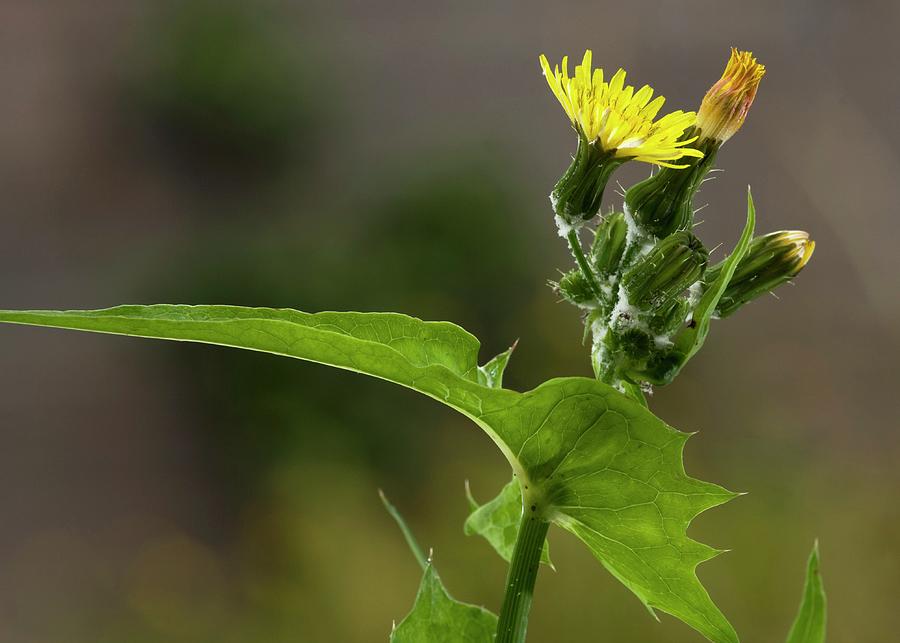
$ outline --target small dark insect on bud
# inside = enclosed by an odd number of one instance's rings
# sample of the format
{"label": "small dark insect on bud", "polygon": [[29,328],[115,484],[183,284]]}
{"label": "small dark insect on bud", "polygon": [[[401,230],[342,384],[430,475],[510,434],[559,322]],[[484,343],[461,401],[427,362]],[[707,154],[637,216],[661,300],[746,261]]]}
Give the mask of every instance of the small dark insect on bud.
{"label": "small dark insect on bud", "polygon": [[[738,265],[716,309],[718,316],[724,318],[734,313],[738,308],[795,277],[807,263],[813,254],[815,243],[805,231],[778,231],[753,239],[747,253]],[[718,275],[722,267],[721,263],[709,269],[706,279],[707,283],[712,282]]]}
{"label": "small dark insect on bud", "polygon": [[623,213],[615,213],[604,218],[596,230],[591,252],[592,262],[599,275],[614,274],[618,268],[625,250],[628,231],[628,227]]}
{"label": "small dark insect on bud", "polygon": [[698,238],[686,231],[679,231],[663,239],[647,254],[638,261],[623,277],[622,282],[629,299],[629,303],[645,312],[657,312],[669,306],[703,275],[708,259],[708,253]]}

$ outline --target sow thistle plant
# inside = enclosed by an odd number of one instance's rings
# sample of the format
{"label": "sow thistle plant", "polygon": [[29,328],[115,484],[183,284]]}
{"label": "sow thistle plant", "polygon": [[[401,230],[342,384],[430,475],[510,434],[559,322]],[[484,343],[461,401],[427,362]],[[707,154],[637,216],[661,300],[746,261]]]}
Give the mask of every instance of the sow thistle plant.
{"label": "sow thistle plant", "polygon": [[[582,313],[595,378],[569,377],[554,378],[523,394],[501,387],[513,347],[479,366],[479,340],[450,322],[428,322],[397,313],[303,312],[286,309],[173,305],[127,306],[88,311],[3,311],[0,321],[234,347],[301,359],[373,376],[416,390],[460,412],[487,433],[509,462],[513,477],[494,499],[480,506],[469,494],[472,511],[465,524],[465,533],[482,535],[509,564],[507,587],[498,614],[451,599],[431,562],[393,506],[382,497],[424,571],[413,609],[390,632],[391,642],[522,643],[541,562],[551,564],[546,536],[552,523],[576,535],[611,574],[635,594],[653,615],[658,610],[676,617],[714,643],[737,643],[737,633],[696,577],[696,566],[721,552],[688,537],[686,530],[695,516],[738,495],[717,485],[688,477],[681,455],[689,435],[667,425],[648,410],[645,395],[653,386],[668,385],[703,344],[713,319],[728,317],[744,305],[794,278],[810,259],[815,245],[804,231],[781,231],[754,237],[755,213],[749,190],[746,226],[730,255],[713,265],[705,244],[693,234],[694,196],[713,166],[719,148],[738,132],[748,113],[765,70],[750,53],[733,50],[724,73],[705,95],[697,112],[674,111],[658,118],[665,101],[646,85],[635,91],[621,69],[607,79],[602,69],[593,69],[589,50],[570,77],[567,58],[552,68],[545,55],[539,58],[546,80],[578,136],[574,160],[550,193],[558,233],[568,241],[576,265],[552,286]],[[787,643],[822,643],[825,639],[825,600],[815,547],[809,559],[804,595]],[[615,169],[629,161],[649,163],[657,171],[625,191],[622,207],[600,215],[605,189]]]}

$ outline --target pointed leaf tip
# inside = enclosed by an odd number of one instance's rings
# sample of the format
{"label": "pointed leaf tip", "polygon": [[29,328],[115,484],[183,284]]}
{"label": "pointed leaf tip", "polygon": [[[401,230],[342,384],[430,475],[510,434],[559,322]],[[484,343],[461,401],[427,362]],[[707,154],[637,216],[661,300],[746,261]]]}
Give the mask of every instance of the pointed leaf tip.
{"label": "pointed leaf tip", "polygon": [[807,563],[807,574],[802,598],[798,613],[787,638],[787,643],[825,643],[827,620],[827,602],[820,570],[819,550],[818,539],[814,544]]}
{"label": "pointed leaf tip", "polygon": [[481,384],[490,388],[502,388],[503,374],[511,356],[518,344],[518,338],[508,349],[492,358],[482,366],[478,366],[478,382]]}
{"label": "pointed leaf tip", "polygon": [[419,544],[402,516],[393,504],[387,498],[382,489],[378,489],[379,496],[388,513],[394,519],[401,531],[412,553],[423,570],[430,564],[431,558],[431,554],[430,549],[428,558],[426,559]]}
{"label": "pointed leaf tip", "polygon": [[469,505],[470,513],[476,510],[479,508],[479,504],[475,499],[471,491],[470,483],[467,478],[464,482],[465,490],[465,494]]}

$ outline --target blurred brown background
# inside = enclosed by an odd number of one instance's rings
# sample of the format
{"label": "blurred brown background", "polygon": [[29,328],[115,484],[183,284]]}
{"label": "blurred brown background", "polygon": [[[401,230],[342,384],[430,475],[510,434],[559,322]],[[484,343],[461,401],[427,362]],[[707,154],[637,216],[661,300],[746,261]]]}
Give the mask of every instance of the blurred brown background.
{"label": "blurred brown background", "polygon": [[[92,308],[124,303],[225,303],[323,309],[396,310],[459,323],[482,338],[486,358],[521,337],[506,383],[523,391],[554,375],[590,374],[577,315],[543,285],[570,261],[552,223],[546,195],[566,165],[575,141],[536,64],[541,51],[555,59],[593,47],[596,62],[654,86],[673,108],[693,108],[724,66],[730,44],[753,50],[769,69],[748,122],[718,157],[725,172],[704,187],[701,237],[731,248],[743,224],[746,184],[753,185],[762,231],[796,227],[812,231],[818,251],[799,281],[715,326],[706,348],[675,384],[652,397],[653,410],[677,428],[701,431],[686,450],[689,473],[751,494],[696,520],[691,535],[732,552],[704,565],[699,574],[747,642],[783,641],[799,599],[805,558],[815,536],[821,541],[830,607],[830,642],[864,643],[894,641],[900,585],[897,410],[900,129],[897,116],[900,4],[893,2],[390,2],[62,1],[6,0],[0,4],[0,189],[3,193],[0,298],[3,308]],[[506,568],[485,543],[462,535],[465,478],[484,501],[509,475],[500,454],[472,424],[429,401],[380,382],[303,363],[207,347],[7,327],[0,329],[0,636],[5,643],[256,642],[381,641],[412,604],[420,572],[375,493],[381,486],[406,515],[456,597],[498,609]],[[558,573],[542,572],[530,632],[534,642],[689,642],[700,637],[666,615],[660,624],[569,535],[554,529],[550,537]],[[616,175],[626,185],[648,172],[634,163]]]}

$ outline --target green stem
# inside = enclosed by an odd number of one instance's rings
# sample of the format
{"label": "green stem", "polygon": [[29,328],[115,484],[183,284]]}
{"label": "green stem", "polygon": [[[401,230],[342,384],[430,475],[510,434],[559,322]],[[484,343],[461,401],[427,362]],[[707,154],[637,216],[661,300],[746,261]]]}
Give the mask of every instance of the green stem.
{"label": "green stem", "polygon": [[599,299],[602,295],[600,288],[583,252],[577,230],[573,228],[568,233],[566,237],[570,247],[571,252],[595,296]]}
{"label": "green stem", "polygon": [[524,511],[510,565],[507,581],[507,587],[499,618],[495,643],[524,643],[526,634],[528,617],[533,597],[534,587],[539,567],[543,545],[550,524],[542,518],[526,502]]}

